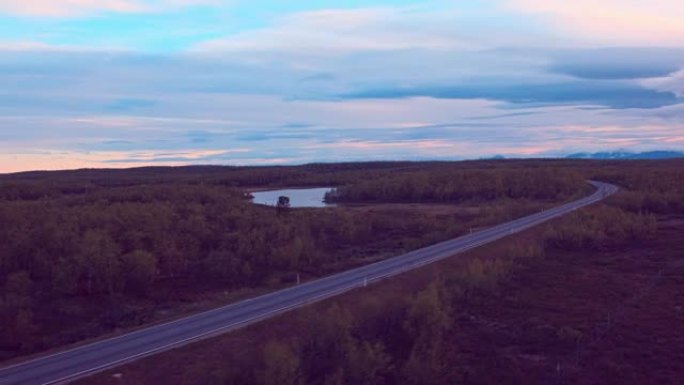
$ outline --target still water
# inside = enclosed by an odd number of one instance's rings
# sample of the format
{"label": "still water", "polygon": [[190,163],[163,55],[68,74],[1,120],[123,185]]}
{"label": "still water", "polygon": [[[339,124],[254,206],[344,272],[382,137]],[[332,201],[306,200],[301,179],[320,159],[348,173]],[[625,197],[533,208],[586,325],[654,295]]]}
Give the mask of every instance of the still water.
{"label": "still water", "polygon": [[290,204],[292,208],[314,207],[312,208],[330,207],[335,206],[324,203],[323,200],[326,192],[330,191],[332,188],[327,187],[325,188],[289,189],[264,191],[252,192],[253,197],[253,203],[272,206],[275,206],[280,196],[286,196],[290,198]]}

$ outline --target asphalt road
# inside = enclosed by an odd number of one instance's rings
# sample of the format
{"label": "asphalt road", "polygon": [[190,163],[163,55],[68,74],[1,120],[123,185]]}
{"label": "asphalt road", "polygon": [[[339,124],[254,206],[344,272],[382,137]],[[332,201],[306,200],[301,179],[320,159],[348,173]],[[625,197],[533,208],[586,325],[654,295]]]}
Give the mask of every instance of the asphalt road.
{"label": "asphalt road", "polygon": [[221,334],[249,324],[368,284],[466,251],[521,231],[599,201],[616,192],[618,187],[605,183],[591,182],[598,189],[591,196],[542,212],[392,258],[258,297],[250,299],[167,323],[152,326],[127,334],[81,346],[0,369],[0,384],[45,384],[62,383],[82,377],[201,339]]}

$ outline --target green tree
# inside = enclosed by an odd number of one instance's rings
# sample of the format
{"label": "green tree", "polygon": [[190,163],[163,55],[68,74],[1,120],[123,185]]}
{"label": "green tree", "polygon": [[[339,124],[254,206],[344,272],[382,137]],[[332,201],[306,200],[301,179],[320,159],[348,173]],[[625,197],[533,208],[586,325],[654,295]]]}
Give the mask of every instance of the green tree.
{"label": "green tree", "polygon": [[120,285],[121,281],[121,269],[120,262],[118,258],[119,252],[119,247],[105,230],[88,230],[84,235],[81,241],[81,247],[79,255],[81,270],[85,275],[87,291],[89,295],[95,292],[107,292],[112,295]]}
{"label": "green tree", "polygon": [[128,292],[139,294],[146,294],[154,279],[157,271],[157,261],[153,254],[141,250],[137,250],[121,256],[121,266],[125,282],[125,287]]}
{"label": "green tree", "polygon": [[445,333],[453,324],[450,316],[451,310],[442,282],[432,284],[426,289],[418,293],[411,301],[403,326],[405,331],[413,340],[413,345],[409,357],[402,370],[401,375],[403,382],[411,384],[421,384],[434,383],[440,377],[439,373],[442,369],[441,355],[443,351],[443,341]]}
{"label": "green tree", "polygon": [[310,381],[323,379],[331,375],[336,371],[343,368],[348,353],[352,350],[355,343],[351,333],[352,327],[352,318],[349,312],[335,304],[321,314],[312,316],[310,322],[310,331],[302,341],[302,361],[304,365],[304,371]]}
{"label": "green tree", "polygon": [[450,317],[451,309],[447,299],[443,285],[440,280],[440,283],[431,284],[428,288],[418,293],[411,301],[404,324],[404,330],[414,339],[414,346],[426,349],[433,347],[441,343],[444,332],[450,328],[452,322]]}
{"label": "green tree", "polygon": [[344,371],[345,382],[349,384],[366,385],[372,385],[381,383],[389,367],[390,361],[390,356],[386,353],[384,345],[381,342],[373,343],[356,339],[354,345],[348,345],[349,350],[345,356]]}
{"label": "green tree", "polygon": [[62,258],[53,268],[51,275],[51,287],[53,296],[59,298],[67,296],[75,296],[78,292],[80,268],[78,263],[78,259],[73,257]]}
{"label": "green tree", "polygon": [[433,364],[427,360],[423,353],[416,350],[411,352],[411,353],[407,361],[403,365],[399,373],[400,380],[401,384],[410,385],[435,384],[439,377]]}
{"label": "green tree", "polygon": [[0,304],[0,319],[2,323],[3,340],[8,344],[18,346],[23,350],[30,348],[34,339],[33,334],[36,330],[33,317],[33,298],[32,293],[34,284],[28,272],[24,271],[19,271],[9,275],[4,286],[4,299]]}
{"label": "green tree", "polygon": [[288,345],[284,343],[274,342],[269,342],[264,349],[262,357],[263,361],[261,370],[258,376],[261,384],[266,385],[295,385],[301,383],[300,368],[300,359],[296,352]]}

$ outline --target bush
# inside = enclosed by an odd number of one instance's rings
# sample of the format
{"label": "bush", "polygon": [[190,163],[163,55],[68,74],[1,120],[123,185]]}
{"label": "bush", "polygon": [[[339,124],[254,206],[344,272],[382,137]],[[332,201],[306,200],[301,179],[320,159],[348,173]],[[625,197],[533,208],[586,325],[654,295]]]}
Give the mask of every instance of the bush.
{"label": "bush", "polygon": [[650,214],[638,214],[630,213],[615,207],[604,207],[575,213],[564,219],[559,223],[550,227],[546,232],[544,236],[545,243],[548,247],[567,250],[597,249],[620,246],[629,242],[646,240],[653,236],[657,228],[657,223],[654,216]]}

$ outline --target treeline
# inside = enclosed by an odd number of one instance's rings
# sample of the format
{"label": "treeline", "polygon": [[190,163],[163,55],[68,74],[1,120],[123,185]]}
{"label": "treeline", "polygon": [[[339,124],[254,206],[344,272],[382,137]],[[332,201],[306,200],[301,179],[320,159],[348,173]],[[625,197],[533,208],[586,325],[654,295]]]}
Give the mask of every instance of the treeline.
{"label": "treeline", "polygon": [[530,169],[526,170],[494,168],[490,170],[484,169],[405,173],[360,181],[336,188],[326,196],[326,200],[332,202],[436,202],[487,201],[505,198],[513,199],[556,200],[563,199],[577,195],[587,190],[586,183],[580,173],[570,170],[547,168]]}
{"label": "treeline", "polygon": [[455,162],[372,162],[350,163],[312,164],[297,166],[271,166],[249,167],[214,166],[158,167],[147,167],[127,169],[89,169],[47,172],[30,172],[0,175],[0,197],[9,197],[24,199],[36,199],[46,196],[55,196],[91,192],[99,188],[127,187],[144,185],[177,184],[202,184],[235,187],[328,186],[340,186],[362,181],[383,178],[405,174],[430,173],[441,173],[458,171],[499,170],[532,170],[549,167],[556,168],[567,168],[574,166],[577,162],[546,160],[543,164],[534,160],[514,160],[496,161],[485,161]]}
{"label": "treeline", "polygon": [[613,199],[613,203],[633,212],[648,212],[661,214],[684,213],[684,165],[675,164],[668,167],[660,167],[656,165],[650,168],[638,168],[628,172],[613,170],[600,172],[597,176],[602,179],[622,186],[625,191]]}
{"label": "treeline", "polygon": [[[190,365],[185,374],[186,379],[209,384],[255,384],[268,385],[283,384],[310,385],[403,384],[450,384],[471,381],[475,383],[492,383],[497,378],[515,379],[515,373],[502,373],[505,359],[495,356],[483,358],[489,362],[476,368],[465,366],[459,356],[459,327],[464,319],[470,319],[470,309],[504,293],[500,290],[512,274],[541,258],[553,258],[554,251],[567,250],[587,252],[596,248],[621,247],[649,239],[655,229],[652,216],[632,214],[611,207],[600,207],[563,219],[557,224],[549,225],[541,236],[517,241],[499,255],[488,258],[475,258],[459,269],[440,273],[441,277],[424,289],[407,299],[393,292],[360,297],[358,304],[351,306],[353,313],[335,304],[319,313],[304,309],[297,329],[305,332],[293,337],[274,338],[265,343],[263,349],[241,353],[229,362],[206,362]],[[529,335],[507,337],[539,340],[539,346],[551,346],[573,352],[582,331],[559,325],[545,325],[525,332]]]}
{"label": "treeline", "polygon": [[64,171],[34,172],[0,175],[1,195],[8,192],[12,195],[21,194],[26,199],[48,195],[57,195],[67,193],[78,193],[103,187],[107,188],[145,185],[176,184],[204,184],[234,187],[313,186],[339,185],[366,178],[411,171],[424,171],[439,168],[457,169],[464,166],[451,162],[367,162],[357,163],[314,164],[298,166],[270,166],[248,167],[216,166],[154,167],[146,167],[127,169],[87,169]]}

